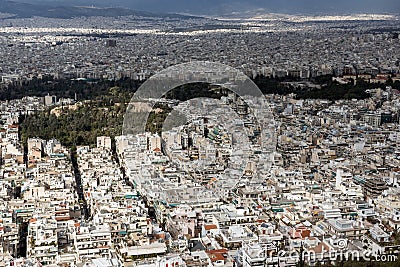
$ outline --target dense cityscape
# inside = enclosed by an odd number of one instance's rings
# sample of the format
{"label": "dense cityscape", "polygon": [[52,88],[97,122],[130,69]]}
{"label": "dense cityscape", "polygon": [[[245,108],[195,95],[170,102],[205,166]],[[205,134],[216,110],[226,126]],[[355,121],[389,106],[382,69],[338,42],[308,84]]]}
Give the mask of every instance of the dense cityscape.
{"label": "dense cityscape", "polygon": [[[366,14],[339,16],[315,16],[271,14],[249,18],[215,18],[181,15],[157,17],[132,15],[112,17],[45,18],[41,17],[21,18],[2,13],[0,17],[0,110],[1,120],[0,141],[0,266],[141,267],[213,266],[242,267],[280,266],[400,266],[400,65],[399,16]],[[144,86],[166,88],[171,77],[182,81],[170,83],[180,90],[145,99],[146,104],[132,103]],[[129,118],[147,127],[140,133],[126,131]],[[247,82],[259,90],[250,98],[237,88]],[[178,114],[186,114],[186,122],[176,125]],[[167,72],[175,66],[182,66],[177,73]],[[193,89],[181,85],[195,83]],[[143,120],[139,112],[150,116]]]}

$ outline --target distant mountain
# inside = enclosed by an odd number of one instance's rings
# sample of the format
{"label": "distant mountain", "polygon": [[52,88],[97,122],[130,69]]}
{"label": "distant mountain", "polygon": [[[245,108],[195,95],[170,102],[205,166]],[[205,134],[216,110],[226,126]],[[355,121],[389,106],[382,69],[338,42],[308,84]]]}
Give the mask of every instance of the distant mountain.
{"label": "distant mountain", "polygon": [[182,18],[186,18],[190,17],[178,14],[155,13],[143,11],[138,11],[127,8],[119,7],[105,7],[83,6],[77,6],[69,5],[68,2],[64,2],[58,1],[54,3],[48,3],[45,1],[41,1],[41,3],[34,1],[30,1],[30,3],[26,3],[18,1],[14,1],[0,0],[0,12],[12,14],[18,18],[27,18],[35,16],[53,18],[69,18],[85,16],[87,17],[92,16],[99,16],[112,17],[133,15],[147,17],[159,17]]}
{"label": "distant mountain", "polygon": [[143,10],[151,12],[172,13],[184,13],[202,15],[220,15],[239,14],[260,9],[266,13],[300,14],[305,15],[325,14],[336,15],[360,13],[381,13],[400,14],[400,0],[301,0],[110,0],[12,0],[14,1],[23,1],[31,3],[44,3],[54,5],[91,5],[105,7],[119,7],[130,8],[136,10]]}

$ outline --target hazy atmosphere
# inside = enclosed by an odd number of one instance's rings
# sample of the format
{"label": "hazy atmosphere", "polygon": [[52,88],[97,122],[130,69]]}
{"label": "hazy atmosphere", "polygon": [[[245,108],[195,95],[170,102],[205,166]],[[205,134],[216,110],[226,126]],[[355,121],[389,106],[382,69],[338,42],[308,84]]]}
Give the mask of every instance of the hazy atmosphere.
{"label": "hazy atmosphere", "polygon": [[335,1],[323,0],[251,0],[247,1],[229,0],[202,0],[198,1],[176,0],[116,0],[112,1],[104,0],[93,0],[89,1],[77,0],[65,1],[67,0],[47,0],[43,1],[37,0],[15,0],[19,2],[34,3],[42,3],[59,5],[90,5],[106,7],[122,7],[146,11],[157,12],[180,12],[195,14],[211,14],[215,15],[228,14],[232,12],[244,12],[248,11],[269,12],[304,14],[338,14],[361,13],[400,13],[400,1],[396,0],[339,0]]}
{"label": "hazy atmosphere", "polygon": [[400,267],[400,0],[82,0],[0,0],[0,267],[273,267]]}

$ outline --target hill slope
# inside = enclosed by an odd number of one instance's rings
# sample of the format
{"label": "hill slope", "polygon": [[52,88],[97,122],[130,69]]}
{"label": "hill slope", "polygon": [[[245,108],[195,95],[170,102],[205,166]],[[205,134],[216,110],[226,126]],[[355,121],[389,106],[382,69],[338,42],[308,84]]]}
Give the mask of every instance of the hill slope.
{"label": "hill slope", "polygon": [[98,7],[78,6],[74,6],[66,4],[59,5],[43,3],[26,3],[14,1],[0,0],[0,12],[12,14],[17,18],[28,18],[36,16],[40,17],[57,18],[64,18],[62,19],[77,17],[101,16],[108,17],[126,16],[131,15],[147,17],[159,17],[182,18],[188,18],[190,17],[177,14],[168,14],[154,13],[142,11],[138,11],[127,8],[117,7]]}

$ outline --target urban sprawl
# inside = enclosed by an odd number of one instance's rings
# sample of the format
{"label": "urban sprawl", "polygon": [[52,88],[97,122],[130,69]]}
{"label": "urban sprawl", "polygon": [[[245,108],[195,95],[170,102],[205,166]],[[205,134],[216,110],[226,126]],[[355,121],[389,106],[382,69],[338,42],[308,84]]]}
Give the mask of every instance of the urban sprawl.
{"label": "urban sprawl", "polygon": [[106,267],[129,266],[146,267],[209,266],[311,266],[348,261],[361,261],[399,264],[400,240],[400,86],[400,43],[397,17],[372,15],[345,18],[274,16],[243,20],[222,20],[199,18],[175,19],[141,18],[137,17],[53,19],[0,19],[0,72],[2,89],[47,76],[57,79],[114,80],[125,78],[143,81],[169,66],[192,61],[209,61],[222,63],[241,71],[252,78],[260,75],[275,78],[292,77],[296,86],[313,86],[309,79],[328,74],[339,84],[353,84],[360,81],[377,86],[368,90],[369,97],[364,99],[297,99],[295,93],[285,95],[271,94],[265,95],[274,123],[275,148],[265,157],[258,141],[260,131],[243,99],[231,92],[218,99],[193,99],[183,102],[169,100],[191,117],[188,123],[161,133],[144,132],[136,135],[98,136],[96,145],[71,148],[55,139],[45,140],[32,135],[22,143],[20,122],[23,117],[44,111],[59,113],[80,105],[82,101],[53,95],[5,99],[0,102],[1,127],[0,134],[0,266],[75,266]]}

